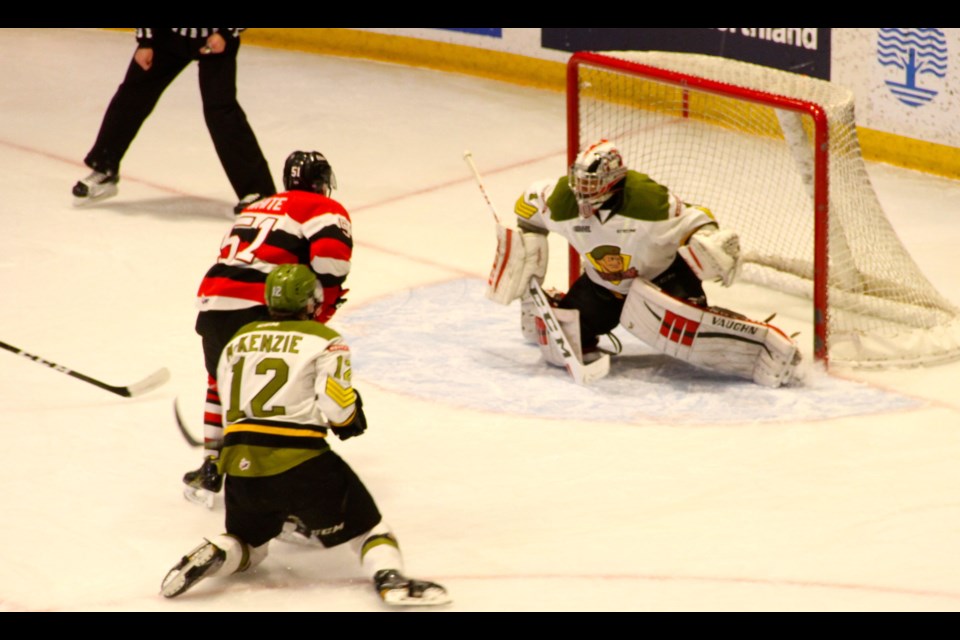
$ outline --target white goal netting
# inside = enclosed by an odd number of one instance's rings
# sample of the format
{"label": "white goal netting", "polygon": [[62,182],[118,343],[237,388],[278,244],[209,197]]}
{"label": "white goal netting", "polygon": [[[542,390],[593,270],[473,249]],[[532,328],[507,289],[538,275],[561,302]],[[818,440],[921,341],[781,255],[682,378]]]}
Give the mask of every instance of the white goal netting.
{"label": "white goal netting", "polygon": [[[870,182],[857,139],[852,92],[829,82],[725,58],[683,53],[613,51],[579,62],[575,85],[575,123],[571,123],[571,145],[575,150],[604,137],[617,143],[629,166],[668,186],[684,200],[709,207],[724,227],[738,230],[746,257],[743,280],[826,303],[823,309],[811,309],[822,328],[815,349],[832,364],[871,367],[929,364],[960,358],[960,310],[934,289],[909,255],[888,220]],[[814,105],[825,113],[829,140],[820,182],[814,151],[817,121],[797,104]],[[818,295],[814,287],[817,251],[821,251],[828,275]],[[815,223],[819,192],[829,231],[817,237]],[[636,63],[632,68],[608,68],[599,58]],[[703,78],[723,85],[699,85],[689,79]],[[775,107],[751,99],[760,94]],[[648,75],[648,68],[674,73]]]}

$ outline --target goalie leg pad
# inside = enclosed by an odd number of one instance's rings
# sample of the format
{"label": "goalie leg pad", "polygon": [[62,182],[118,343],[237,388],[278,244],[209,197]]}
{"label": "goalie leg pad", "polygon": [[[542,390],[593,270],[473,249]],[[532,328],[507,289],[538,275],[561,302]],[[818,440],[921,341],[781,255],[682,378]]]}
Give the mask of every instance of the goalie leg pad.
{"label": "goalie leg pad", "polygon": [[734,315],[694,306],[665,294],[647,281],[636,279],[632,285],[621,316],[621,324],[626,330],[660,352],[702,368],[747,379],[768,387],[777,387],[790,381],[800,360],[800,354],[795,343],[776,327]]}
{"label": "goalie leg pad", "polygon": [[519,298],[526,292],[528,283],[532,277],[537,277],[542,281],[545,276],[548,262],[548,243],[546,235],[524,232],[497,224],[497,246],[495,258],[487,283],[486,297],[495,302],[506,305]]}
{"label": "goalie leg pad", "polygon": [[753,378],[755,382],[762,385],[775,388],[782,385],[786,385],[793,380],[798,366],[801,361],[801,355],[795,342],[776,327],[769,325],[765,343],[765,350],[761,352],[755,368]]}
{"label": "goalie leg pad", "polygon": [[524,340],[531,344],[539,344],[539,334],[537,322],[537,316],[536,305],[529,293],[525,293],[521,298],[520,313],[521,311],[521,330]]}

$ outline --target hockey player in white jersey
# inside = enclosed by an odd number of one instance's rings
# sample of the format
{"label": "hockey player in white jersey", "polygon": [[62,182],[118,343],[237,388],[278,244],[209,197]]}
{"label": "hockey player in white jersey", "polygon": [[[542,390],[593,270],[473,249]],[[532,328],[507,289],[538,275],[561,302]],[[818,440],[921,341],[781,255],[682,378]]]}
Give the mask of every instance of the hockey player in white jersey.
{"label": "hockey player in white jersey", "polygon": [[498,248],[487,291],[489,299],[505,304],[521,298],[521,322],[525,338],[540,345],[548,362],[564,367],[564,355],[535,326],[537,314],[528,290],[531,277],[543,282],[548,260],[547,234],[560,233],[580,256],[583,272],[564,295],[553,300],[560,324],[582,364],[599,357],[599,339],[620,325],[654,348],[697,366],[754,380],[761,385],[776,387],[789,382],[800,359],[796,344],[776,327],[709,305],[702,281],[713,280],[730,287],[742,269],[739,238],[735,231],[721,228],[713,213],[705,206],[687,203],[645,174],[627,168],[615,144],[602,139],[579,153],[565,177],[537,181],[528,187],[516,202],[517,230],[498,225]]}
{"label": "hockey player in white jersey", "polygon": [[366,487],[347,463],[327,444],[330,433],[344,439],[363,434],[367,426],[360,395],[351,385],[351,352],[338,333],[313,319],[324,295],[316,277],[306,265],[286,264],[275,268],[266,279],[265,297],[272,319],[248,323],[225,345],[219,364],[217,381],[225,401],[223,446],[215,470],[224,476],[226,532],[206,540],[181,559],[162,580],[161,595],[171,598],[182,594],[204,578],[229,575],[254,568],[267,557],[270,541],[282,534],[288,518],[300,523],[323,548],[346,544],[356,552],[361,565],[385,603],[401,605],[432,605],[450,602],[446,590],[437,583],[405,577],[399,544]]}

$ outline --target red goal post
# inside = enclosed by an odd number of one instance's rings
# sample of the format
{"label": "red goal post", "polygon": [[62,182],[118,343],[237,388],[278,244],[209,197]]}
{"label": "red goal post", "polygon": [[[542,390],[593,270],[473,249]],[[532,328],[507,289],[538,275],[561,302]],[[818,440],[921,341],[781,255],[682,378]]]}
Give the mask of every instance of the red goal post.
{"label": "red goal post", "polygon": [[[702,204],[714,211],[721,225],[739,231],[745,254],[744,280],[811,299],[814,357],[819,361],[865,367],[925,364],[960,358],[960,312],[926,280],[892,229],[870,183],[857,140],[852,93],[830,82],[719,57],[665,52],[611,51],[574,53],[567,65],[567,151],[569,167],[579,150],[603,137],[616,142],[628,166],[661,182],[686,201]],[[581,273],[581,256],[569,249],[570,282]]]}

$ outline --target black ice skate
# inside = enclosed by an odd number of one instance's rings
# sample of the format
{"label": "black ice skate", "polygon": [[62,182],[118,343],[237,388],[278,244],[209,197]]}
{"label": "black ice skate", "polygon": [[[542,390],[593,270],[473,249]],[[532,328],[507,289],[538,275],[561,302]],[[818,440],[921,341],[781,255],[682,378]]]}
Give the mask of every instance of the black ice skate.
{"label": "black ice skate", "polygon": [[396,570],[390,569],[378,571],[374,578],[375,587],[378,593],[385,603],[391,605],[421,606],[426,605],[440,605],[450,603],[451,599],[443,586],[432,582],[410,579]]}

